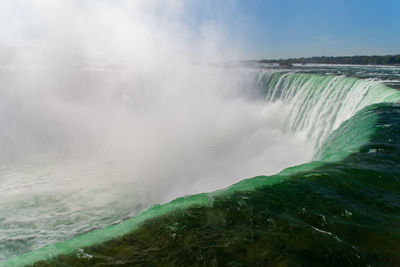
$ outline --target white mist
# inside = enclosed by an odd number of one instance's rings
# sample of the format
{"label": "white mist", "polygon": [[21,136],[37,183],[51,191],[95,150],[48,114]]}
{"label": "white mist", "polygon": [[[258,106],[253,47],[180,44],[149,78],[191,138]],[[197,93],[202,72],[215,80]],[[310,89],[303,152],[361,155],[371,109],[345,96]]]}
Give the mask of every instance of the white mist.
{"label": "white mist", "polygon": [[[283,133],[283,123],[288,115],[283,103],[266,103],[255,89],[245,82],[251,70],[222,68],[210,63],[221,62],[227,57],[238,57],[235,45],[226,46],[221,29],[207,21],[197,32],[187,27],[184,19],[185,5],[179,1],[99,1],[94,4],[88,1],[45,1],[17,2],[13,8],[23,7],[28,11],[21,31],[16,31],[15,39],[23,44],[8,47],[12,53],[3,53],[0,74],[0,241],[0,260],[101,227],[124,220],[153,204],[162,203],[183,195],[211,191],[228,186],[242,179],[264,174],[273,174],[288,166],[303,163],[312,157],[311,147],[295,137]],[[33,35],[25,41],[26,30]]]}

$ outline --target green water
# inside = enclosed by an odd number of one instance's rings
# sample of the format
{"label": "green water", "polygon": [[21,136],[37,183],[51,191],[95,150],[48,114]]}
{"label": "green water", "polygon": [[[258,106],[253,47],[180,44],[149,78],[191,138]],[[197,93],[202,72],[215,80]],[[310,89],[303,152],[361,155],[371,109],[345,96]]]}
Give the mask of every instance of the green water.
{"label": "green water", "polygon": [[5,262],[2,266],[16,266],[36,263],[37,266],[104,265],[153,265],[157,264],[174,265],[236,266],[261,265],[400,265],[400,174],[398,169],[400,156],[400,116],[399,93],[377,82],[352,78],[303,74],[262,72],[257,77],[257,82],[267,101],[282,101],[291,108],[287,130],[300,133],[314,141],[315,154],[313,162],[287,169],[274,176],[261,176],[242,181],[228,188],[214,192],[179,198],[167,204],[154,206],[130,220],[25,254]]}

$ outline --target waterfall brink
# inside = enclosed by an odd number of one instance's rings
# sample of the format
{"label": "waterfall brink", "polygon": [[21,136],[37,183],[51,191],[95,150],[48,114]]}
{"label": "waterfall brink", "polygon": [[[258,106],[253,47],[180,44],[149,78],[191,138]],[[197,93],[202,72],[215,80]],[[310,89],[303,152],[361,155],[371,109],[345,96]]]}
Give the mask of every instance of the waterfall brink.
{"label": "waterfall brink", "polygon": [[[358,166],[365,175],[375,182],[376,172],[368,172],[371,165],[379,171],[394,167],[388,175],[381,173],[392,183],[393,173],[397,174],[397,147],[393,147],[398,139],[391,127],[396,124],[398,108],[396,103],[400,98],[400,93],[376,80],[271,70],[253,71],[240,75],[223,76],[231,79],[215,79],[221,84],[203,84],[198,72],[191,72],[193,84],[200,87],[186,86],[175,91],[167,90],[162,98],[156,98],[159,88],[147,99],[144,95],[141,102],[147,100],[151,109],[135,110],[129,105],[122,106],[129,117],[112,117],[142,128],[123,129],[116,145],[122,140],[136,148],[143,144],[156,144],[157,152],[143,157],[134,149],[126,151],[127,161],[118,162],[125,167],[134,154],[143,169],[146,163],[149,167],[138,172],[135,166],[123,170],[98,162],[81,167],[74,161],[68,165],[65,160],[52,165],[34,165],[24,169],[3,169],[4,193],[0,195],[10,203],[2,216],[6,223],[0,231],[0,237],[9,235],[8,224],[23,229],[7,240],[1,249],[11,255],[0,266],[17,266],[49,259],[49,255],[69,254],[79,258],[83,248],[128,234],[138,229],[149,220],[195,207],[200,207],[206,211],[221,207],[221,214],[232,211],[236,213],[247,210],[244,216],[253,217],[254,207],[278,207],[280,213],[287,203],[303,203],[304,195],[320,197],[305,208],[312,211],[317,203],[325,202],[325,184],[321,182],[321,191],[303,194],[304,184],[313,191],[320,178],[328,184],[339,179],[346,184],[345,188],[358,188],[364,183],[351,172],[343,174],[350,166]],[[270,176],[263,172],[261,176],[254,177],[261,168],[283,162],[283,171]],[[291,226],[303,221],[303,212],[295,204],[294,211],[285,217]],[[340,195],[335,211],[330,218],[332,222],[344,215]],[[158,206],[161,196],[170,189],[174,194],[173,201]],[[153,115],[150,127],[142,122],[142,114]],[[36,235],[38,229],[49,222],[48,231],[41,236]],[[374,153],[384,153],[389,152],[387,161],[374,157]],[[308,233],[303,236],[314,236],[314,225],[308,228],[299,227]],[[228,185],[232,186],[209,193],[194,194],[190,189],[208,192]],[[167,97],[176,101],[155,105],[155,101]],[[186,222],[179,221],[179,229],[196,229],[194,225],[182,226]],[[26,185],[17,196],[9,188],[19,188],[20,184]],[[247,199],[254,199],[253,203],[231,209]],[[185,104],[185,113],[173,109],[178,104]],[[28,224],[19,218],[25,219],[27,209],[32,215]],[[253,231],[246,218],[245,227],[238,231]],[[120,107],[119,97],[109,107]],[[266,221],[265,211],[260,211],[262,224]],[[31,244],[23,240],[27,232],[31,237]],[[239,179],[221,181],[221,177],[235,177]],[[124,96],[138,96],[134,92],[126,91]],[[96,119],[101,112],[100,107],[91,118]],[[328,209],[324,208],[315,215],[316,219]],[[103,137],[105,132],[97,130],[98,137]],[[331,202],[335,193],[329,195],[327,204]],[[293,187],[293,176],[300,185]],[[326,234],[325,224],[318,227]],[[20,245],[20,252],[15,253],[16,244]],[[295,158],[296,152],[300,154],[302,161]],[[185,147],[180,146],[183,140],[188,140]],[[286,191],[275,193],[278,187]],[[382,225],[388,221],[382,215]],[[228,82],[233,86],[220,87]],[[167,127],[157,127],[166,123],[170,122]],[[48,218],[43,216],[43,210],[47,211]],[[181,124],[173,124],[179,117]],[[182,94],[187,88],[191,94]],[[375,142],[376,136],[384,138]],[[360,199],[356,191],[355,200]],[[367,195],[363,199],[374,199]],[[353,153],[357,156],[346,158]],[[221,87],[226,89],[221,95]],[[261,240],[274,240],[269,237]],[[238,220],[231,223],[242,223]]]}
{"label": "waterfall brink", "polygon": [[295,73],[291,73],[276,71],[261,71],[257,77],[257,82],[264,94],[266,101],[281,101],[289,108],[289,115],[285,125],[285,131],[296,134],[312,143],[314,152],[318,150],[324,143],[332,132],[338,128],[345,121],[349,119],[365,107],[372,104],[390,101],[394,98],[398,96],[398,92],[389,88],[382,83],[374,79],[360,79],[343,76],[325,76],[313,74]]}

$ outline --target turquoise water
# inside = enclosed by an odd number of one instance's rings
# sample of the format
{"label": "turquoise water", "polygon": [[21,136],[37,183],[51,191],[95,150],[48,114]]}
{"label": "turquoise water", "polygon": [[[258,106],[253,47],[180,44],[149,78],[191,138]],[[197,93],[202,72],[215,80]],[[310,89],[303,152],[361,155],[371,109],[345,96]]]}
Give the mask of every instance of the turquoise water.
{"label": "turquoise water", "polygon": [[[210,265],[243,264],[262,265],[275,263],[326,264],[372,264],[395,265],[400,263],[400,205],[399,174],[400,119],[399,92],[374,79],[360,79],[342,76],[297,73],[265,70],[253,75],[249,82],[255,90],[259,90],[266,102],[282,102],[288,109],[288,118],[284,124],[285,131],[310,141],[314,154],[312,162],[286,169],[274,176],[261,176],[244,180],[225,189],[213,192],[179,198],[164,205],[156,205],[125,222],[79,236],[70,240],[50,245],[4,262],[4,266],[24,265],[52,258],[52,264],[139,264],[163,263],[187,265],[204,263]],[[54,257],[61,254],[70,254],[64,257]]]}

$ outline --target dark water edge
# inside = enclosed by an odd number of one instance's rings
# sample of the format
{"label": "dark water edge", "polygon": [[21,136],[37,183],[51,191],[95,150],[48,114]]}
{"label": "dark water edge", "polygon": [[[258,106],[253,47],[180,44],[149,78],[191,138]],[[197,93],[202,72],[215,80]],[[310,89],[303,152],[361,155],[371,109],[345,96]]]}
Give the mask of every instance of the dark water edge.
{"label": "dark water edge", "polygon": [[302,266],[318,265],[337,266],[349,265],[362,266],[400,266],[400,172],[398,167],[400,162],[400,106],[396,104],[380,104],[373,107],[373,112],[378,115],[375,132],[368,143],[359,150],[339,162],[327,163],[311,170],[293,174],[282,182],[248,191],[240,191],[215,197],[212,207],[194,206],[184,209],[177,209],[165,215],[148,220],[131,233],[104,243],[85,248],[72,254],[57,256],[48,261],[38,262],[32,266],[144,266],[164,265],[169,266],[266,266]]}

